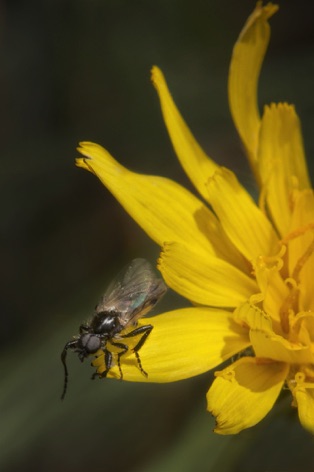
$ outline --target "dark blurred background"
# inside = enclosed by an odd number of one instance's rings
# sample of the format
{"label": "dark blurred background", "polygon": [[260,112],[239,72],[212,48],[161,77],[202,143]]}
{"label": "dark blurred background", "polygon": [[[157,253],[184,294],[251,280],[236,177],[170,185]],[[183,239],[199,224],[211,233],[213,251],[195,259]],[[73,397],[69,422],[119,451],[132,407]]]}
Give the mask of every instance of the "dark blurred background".
{"label": "dark blurred background", "polygon": [[[0,314],[1,318],[0,471],[49,471],[85,472],[89,470],[148,472],[170,471],[271,472],[308,472],[314,470],[313,439],[299,426],[295,411],[290,408],[290,397],[284,393],[273,412],[259,425],[234,437],[220,437],[211,432],[215,424],[206,410],[205,395],[212,379],[211,373],[192,379],[168,385],[122,383],[114,381],[90,381],[92,370],[88,362],[82,365],[75,355],[69,355],[70,381],[66,401],[60,401],[63,379],[60,353],[65,343],[77,332],[79,324],[87,318],[110,279],[126,262],[135,257],[146,257],[154,263],[160,250],[137,226],[93,175],[74,166],[78,141],[91,140],[103,145],[122,163],[136,171],[167,176],[191,188],[177,161],[163,125],[157,97],[149,79],[151,65],[156,64],[162,68],[177,104],[200,143],[212,158],[236,171],[243,183],[253,191],[254,185],[229,114],[227,96],[227,76],[232,47],[247,17],[255,7],[255,1],[231,2],[227,0],[165,0],[145,1],[109,0],[59,0],[27,1],[11,0],[0,3],[1,85],[0,89],[1,147],[1,285]],[[313,126],[314,116],[314,22],[312,1],[283,1],[280,10],[271,20],[272,38],[260,81],[260,104],[284,100],[295,103],[302,121],[306,152],[312,169],[314,150]],[[158,307],[158,312],[189,304],[170,292]]]}

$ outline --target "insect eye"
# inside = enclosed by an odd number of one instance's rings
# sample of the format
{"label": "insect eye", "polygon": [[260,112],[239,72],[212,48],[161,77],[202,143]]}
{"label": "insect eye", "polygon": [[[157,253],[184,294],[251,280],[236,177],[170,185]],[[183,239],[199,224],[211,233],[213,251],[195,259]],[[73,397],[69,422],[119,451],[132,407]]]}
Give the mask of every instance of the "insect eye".
{"label": "insect eye", "polygon": [[83,334],[80,339],[80,343],[82,347],[88,354],[95,353],[101,346],[101,340],[98,336],[91,334]]}

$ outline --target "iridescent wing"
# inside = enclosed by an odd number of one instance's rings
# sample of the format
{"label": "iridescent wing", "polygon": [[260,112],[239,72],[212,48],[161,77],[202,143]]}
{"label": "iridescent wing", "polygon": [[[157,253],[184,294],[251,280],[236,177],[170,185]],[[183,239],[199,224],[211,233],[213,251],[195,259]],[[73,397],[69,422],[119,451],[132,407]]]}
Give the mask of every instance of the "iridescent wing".
{"label": "iridescent wing", "polygon": [[95,309],[96,313],[105,312],[115,312],[119,318],[119,321],[123,327],[133,324],[141,317],[148,313],[161,298],[168,289],[161,278],[157,277],[150,263],[144,259],[138,258],[130,262],[118,275],[111,283]]}

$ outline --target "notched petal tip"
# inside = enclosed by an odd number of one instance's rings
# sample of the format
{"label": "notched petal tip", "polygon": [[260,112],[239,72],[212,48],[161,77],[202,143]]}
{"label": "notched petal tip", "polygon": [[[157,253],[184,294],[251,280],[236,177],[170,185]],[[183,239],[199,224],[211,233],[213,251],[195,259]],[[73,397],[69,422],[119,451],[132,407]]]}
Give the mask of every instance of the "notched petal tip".
{"label": "notched petal tip", "polygon": [[79,157],[75,159],[75,165],[88,171],[94,173],[94,172],[90,164],[95,156],[95,155],[99,154],[105,150],[100,146],[99,145],[92,142],[86,141],[81,141],[83,142],[79,142],[79,144],[76,149],[83,157]]}
{"label": "notched petal tip", "polygon": [[80,141],[78,147],[77,146],[77,151],[81,154],[86,158],[92,159],[99,158],[107,154],[107,150],[100,145],[89,141]]}
{"label": "notched petal tip", "polygon": [[82,168],[88,171],[92,172],[91,168],[90,167],[87,162],[88,161],[88,157],[87,159],[83,158],[76,158],[75,161],[75,165],[80,168]]}
{"label": "notched petal tip", "polygon": [[273,16],[279,9],[279,5],[275,4],[271,2],[264,6],[262,1],[257,1],[255,9],[249,17],[239,36],[239,40],[243,39],[243,38],[250,28],[259,20],[267,20]]}

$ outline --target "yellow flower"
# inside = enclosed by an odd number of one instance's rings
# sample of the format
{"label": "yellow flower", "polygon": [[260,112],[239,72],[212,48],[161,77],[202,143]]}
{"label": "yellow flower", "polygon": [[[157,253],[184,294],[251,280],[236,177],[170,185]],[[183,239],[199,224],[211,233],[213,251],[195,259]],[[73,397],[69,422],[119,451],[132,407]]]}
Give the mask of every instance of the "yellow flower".
{"label": "yellow flower", "polygon": [[[140,372],[132,354],[121,359],[124,379],[134,381],[171,382],[200,374],[241,353],[228,367],[215,373],[216,378],[207,394],[208,410],[216,416],[217,423],[215,431],[222,434],[233,434],[256,424],[270,411],[283,387],[289,388],[302,425],[314,433],[314,291],[312,285],[314,270],[314,203],[305,160],[299,120],[293,106],[284,103],[267,105],[260,117],[257,102],[257,81],[270,36],[269,19],[279,8],[270,3],[263,7],[260,1],[246,23],[234,47],[229,74],[229,101],[234,122],[246,150],[251,167],[260,189],[258,206],[232,172],[218,165],[204,153],[185,123],[172,99],[161,71],[155,66],[152,71],[152,81],[158,93],[165,123],[178,158],[202,199],[167,178],[137,174],[123,167],[104,148],[89,142],[80,143],[79,151],[83,155],[76,164],[94,173],[113,194],[131,216],[162,249],[158,266],[167,284],[193,303],[193,307],[168,312],[150,319],[154,329],[140,352],[142,364],[149,375],[147,380]],[[103,356],[100,352],[93,363],[99,373],[105,369]],[[118,367],[114,367],[108,376],[119,377]]]}

